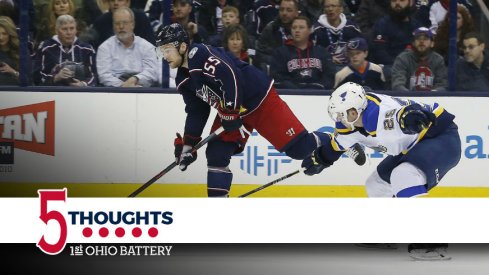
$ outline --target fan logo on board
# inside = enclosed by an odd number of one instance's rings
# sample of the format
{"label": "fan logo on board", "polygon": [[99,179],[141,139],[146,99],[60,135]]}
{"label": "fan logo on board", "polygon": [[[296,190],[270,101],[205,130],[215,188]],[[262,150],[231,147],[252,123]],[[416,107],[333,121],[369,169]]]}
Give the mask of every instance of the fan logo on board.
{"label": "fan logo on board", "polygon": [[21,106],[3,109],[0,109],[0,142],[13,142],[15,148],[37,153],[55,156],[55,101],[49,101],[40,103]]}
{"label": "fan logo on board", "polygon": [[[47,226],[50,221],[57,223],[58,228],[48,227],[53,230],[46,230],[37,245],[44,253],[51,255],[57,255],[63,251],[67,243],[68,229],[75,231],[69,234],[74,235],[78,231],[85,240],[89,241],[99,238],[106,240],[117,238],[122,241],[134,241],[141,237],[155,238],[160,234],[159,229],[163,225],[171,225],[173,222],[173,212],[167,211],[112,211],[108,210],[92,211],[88,211],[72,210],[64,211],[52,209],[54,207],[48,207],[48,203],[55,204],[59,207],[60,203],[66,203],[67,195],[67,188],[60,190],[38,190],[40,202],[40,213],[39,217]],[[120,255],[125,256],[154,255],[169,255],[171,246],[109,246],[104,245],[92,246],[75,245],[70,247],[72,256],[88,255],[89,256],[111,256]]]}
{"label": "fan logo on board", "polygon": [[13,171],[14,157],[14,143],[12,142],[0,142],[0,173],[6,173],[11,172]]}

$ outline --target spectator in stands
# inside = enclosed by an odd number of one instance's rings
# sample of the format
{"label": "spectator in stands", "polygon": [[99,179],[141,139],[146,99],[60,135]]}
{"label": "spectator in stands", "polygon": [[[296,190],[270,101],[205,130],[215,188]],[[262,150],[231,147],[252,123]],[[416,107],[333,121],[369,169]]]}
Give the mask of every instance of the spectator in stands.
{"label": "spectator in stands", "polygon": [[40,11],[39,22],[37,25],[38,28],[35,40],[37,46],[43,41],[51,37],[56,34],[56,20],[58,16],[65,15],[70,15],[75,17],[75,13],[76,7],[72,0],[50,0],[47,6],[43,6]]}
{"label": "spectator in stands", "polygon": [[65,14],[58,17],[56,21],[56,33],[53,37],[42,42],[38,49],[36,56],[34,70],[34,83],[40,85],[54,85],[77,86],[96,86],[96,80],[95,51],[91,45],[80,41],[77,36],[77,24],[74,18],[70,15]]}
{"label": "spectator in stands", "polygon": [[[93,44],[96,48],[110,37],[114,35],[112,17],[113,19],[113,12],[117,9],[121,7],[130,7],[130,0],[109,0],[109,12],[103,14],[95,20],[93,27],[97,34],[97,38]],[[134,30],[134,34],[148,41],[154,45],[155,43],[155,37],[148,18],[144,12],[137,10],[133,11],[134,15],[136,28]]]}
{"label": "spectator in stands", "polygon": [[122,87],[149,87],[155,85],[158,79],[157,74],[158,70],[156,56],[153,45],[144,39],[134,34],[135,24],[135,16],[132,10],[127,7],[121,7],[112,12],[113,16],[113,26],[115,35],[111,37],[101,44],[97,53],[97,69],[100,83],[105,86]]}
{"label": "spectator in stands", "polygon": [[464,59],[458,59],[456,67],[457,76],[456,85],[458,91],[485,91],[489,90],[489,55],[484,52],[485,48],[485,44],[480,34],[472,32],[465,35],[463,39]]}
{"label": "spectator in stands", "polygon": [[[431,23],[431,27],[430,27],[433,32],[437,34],[438,32],[437,30],[440,24],[445,18],[445,17],[448,13],[449,5],[450,0],[439,0],[433,2],[430,8],[429,14],[429,18]],[[458,3],[465,6],[467,8],[471,7],[472,5],[471,3],[466,0],[457,0]]]}
{"label": "spectator in stands", "polygon": [[1,85],[19,85],[19,38],[17,33],[15,24],[11,18],[4,16],[0,16],[0,81]]}
{"label": "spectator in stands", "polygon": [[315,22],[318,20],[319,16],[323,14],[324,6],[323,2],[325,1],[323,0],[302,0],[304,1],[299,1],[300,5],[300,14],[307,17],[312,21],[310,22]]}
{"label": "spectator in stands", "polygon": [[324,47],[332,56],[334,63],[338,65],[345,65],[348,61],[346,54],[346,45],[349,40],[356,37],[362,36],[357,26],[351,21],[346,19],[346,17],[343,13],[343,7],[344,3],[343,0],[324,0],[324,14],[320,16],[318,20],[314,25],[313,41],[318,45]]}
{"label": "spectator in stands", "polygon": [[[256,22],[256,28],[255,35],[260,35],[263,31],[266,26],[271,22],[276,19],[280,12],[280,8],[282,0],[256,0],[253,5],[253,8],[255,12]],[[298,4],[296,1],[296,9],[298,9]]]}
{"label": "spectator in stands", "polygon": [[388,83],[389,83],[391,76],[391,68],[395,58],[413,41],[413,31],[422,26],[412,15],[414,11],[409,0],[390,0],[389,14],[379,19],[376,22],[372,30],[372,43],[370,49],[370,60],[375,63],[383,66],[384,74]]}
{"label": "spectator in stands", "polygon": [[233,0],[208,0],[203,3],[199,13],[198,21],[199,25],[203,27],[209,35],[219,34],[223,32],[223,28],[224,28],[222,20],[223,20],[223,9],[229,5],[234,6],[235,4]]}
{"label": "spectator in stands", "polygon": [[[154,1],[148,2],[149,6],[146,12],[147,13],[152,26],[153,30],[157,33],[159,29],[163,24],[164,10],[165,9],[167,0],[152,0]],[[195,22],[202,4],[197,0],[191,0],[187,2],[189,2],[192,7],[189,17],[189,21]],[[171,22],[175,22],[175,17],[172,13],[171,17]]]}
{"label": "spectator in stands", "polygon": [[254,50],[249,48],[249,39],[248,34],[246,30],[242,25],[238,24],[234,24],[229,26],[224,29],[223,38],[223,47],[227,50],[235,55],[239,59],[250,64],[253,64],[253,59],[255,54]]}
{"label": "spectator in stands", "polygon": [[397,91],[441,91],[446,89],[448,76],[446,67],[442,56],[432,50],[433,44],[433,34],[429,28],[421,27],[414,31],[414,40],[412,44],[412,48],[406,50],[397,56],[392,67],[392,90]]}
{"label": "spectator in stands", "polygon": [[359,8],[355,16],[355,21],[360,29],[366,36],[366,37],[370,37],[371,30],[375,22],[380,18],[386,15],[390,4],[390,0],[361,0]]}
{"label": "spectator in stands", "polygon": [[[359,8],[354,18],[355,21],[366,38],[367,37],[371,38],[372,32],[372,28],[375,23],[379,18],[383,17],[389,13],[390,0],[361,0]],[[429,9],[433,0],[411,0],[412,12],[417,21],[419,21],[421,26],[430,26],[431,24],[429,17]]]}
{"label": "spectator in stands", "polygon": [[309,89],[332,89],[334,80],[335,67],[331,60],[331,56],[323,47],[314,45],[310,39],[312,25],[310,20],[304,16],[299,16],[292,21],[292,39],[288,40],[285,45],[278,48],[273,55],[273,62],[271,66],[273,78],[276,80],[275,86],[279,88],[298,89],[298,88]]}
{"label": "spectator in stands", "polygon": [[[463,38],[466,34],[475,30],[473,20],[471,15],[468,10],[465,6],[459,4],[457,7],[457,47],[459,56],[463,57],[464,53],[463,48]],[[449,33],[449,20],[450,16],[445,16],[445,18],[438,28],[436,32],[434,50],[443,56],[445,60],[445,64],[448,64]]]}
{"label": "spectator in stands", "polygon": [[96,0],[97,5],[98,7],[101,12],[101,13],[105,13],[109,11],[110,9],[109,1],[107,0]]}
{"label": "spectator in stands", "polygon": [[172,21],[186,27],[187,32],[189,35],[191,42],[198,43],[203,43],[207,41],[208,35],[206,29],[192,21],[191,15],[193,9],[192,4],[192,0],[173,0],[173,13],[174,17]]}
{"label": "spectator in stands", "polygon": [[268,68],[271,63],[272,55],[274,51],[285,43],[285,41],[292,38],[290,28],[292,22],[299,14],[298,3],[294,0],[281,0],[280,4],[279,15],[275,20],[267,24],[267,25],[263,30],[257,43],[257,57],[258,67],[259,67],[268,72]]}
{"label": "spectator in stands", "polygon": [[[16,26],[18,27],[20,22],[19,21],[20,13],[19,9],[21,0],[0,0],[0,16],[6,16],[11,18]],[[34,6],[32,1],[27,1],[27,12],[29,19],[29,31],[30,35],[34,34],[36,30],[35,23],[35,11]]]}
{"label": "spectator in stands", "polygon": [[336,73],[334,88],[338,87],[347,82],[353,82],[363,86],[367,86],[375,90],[385,90],[385,79],[382,68],[378,65],[367,61],[368,51],[368,42],[363,38],[359,37],[349,40],[347,46],[347,53],[349,61],[348,65]]}
{"label": "spectator in stands", "polygon": [[[233,25],[240,25],[239,11],[236,7],[228,5],[222,9],[222,21],[224,29],[224,30],[230,26]],[[211,36],[208,39],[208,44],[209,44],[216,47],[226,46],[222,44],[223,40],[223,34],[222,32]],[[254,44],[249,44],[252,45]]]}

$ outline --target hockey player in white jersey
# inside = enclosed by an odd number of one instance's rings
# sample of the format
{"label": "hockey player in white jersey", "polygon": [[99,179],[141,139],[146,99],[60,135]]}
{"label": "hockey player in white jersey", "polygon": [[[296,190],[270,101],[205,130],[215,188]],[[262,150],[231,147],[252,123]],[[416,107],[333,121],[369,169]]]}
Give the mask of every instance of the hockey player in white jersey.
{"label": "hockey player in white jersey", "polygon": [[[356,143],[372,148],[388,155],[377,167],[366,181],[366,190],[369,197],[419,197],[427,194],[429,190],[436,186],[446,173],[458,164],[461,156],[461,143],[457,126],[453,121],[455,116],[436,103],[430,105],[365,91],[369,89],[355,83],[349,82],[340,86],[332,93],[328,105],[328,113],[335,122],[335,133],[330,136],[331,142],[316,149],[309,158],[303,159],[304,174],[313,175],[332,165],[340,156],[343,151]],[[434,251],[440,254],[436,257],[444,259],[440,251]]]}

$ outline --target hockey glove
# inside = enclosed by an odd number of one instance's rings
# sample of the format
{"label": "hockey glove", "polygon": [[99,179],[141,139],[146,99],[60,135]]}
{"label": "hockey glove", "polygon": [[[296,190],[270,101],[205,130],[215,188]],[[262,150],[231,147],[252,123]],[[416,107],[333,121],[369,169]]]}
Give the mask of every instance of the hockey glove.
{"label": "hockey glove", "polygon": [[225,109],[220,108],[218,111],[219,112],[219,116],[221,119],[221,123],[225,131],[231,131],[238,130],[242,125],[242,121],[239,114],[239,110],[235,110]]}
{"label": "hockey glove", "polygon": [[430,126],[430,123],[436,124],[436,116],[432,113],[423,109],[412,109],[408,110],[405,110],[402,114],[399,120],[400,127],[403,133],[407,134],[412,135],[419,133],[425,129]]}
{"label": "hockey glove", "polygon": [[221,124],[225,131],[232,131],[239,130],[242,137],[245,138],[244,132],[245,133],[249,135],[251,135],[247,129],[243,126],[241,116],[240,118],[239,110],[235,110],[219,108],[218,110],[218,114],[221,119]]}
{"label": "hockey glove", "polygon": [[200,142],[201,138],[193,137],[186,134],[183,139],[180,134],[176,133],[177,136],[174,141],[175,150],[174,148],[175,162],[178,164],[181,171],[185,171],[187,168],[187,166],[194,162],[197,158],[197,151],[193,151],[193,149],[198,142]]}
{"label": "hockey glove", "polygon": [[311,176],[319,173],[326,168],[332,165],[332,162],[325,161],[321,159],[320,155],[320,151],[321,147],[320,147],[313,151],[311,155],[303,160],[301,167],[305,168],[304,173],[307,175]]}

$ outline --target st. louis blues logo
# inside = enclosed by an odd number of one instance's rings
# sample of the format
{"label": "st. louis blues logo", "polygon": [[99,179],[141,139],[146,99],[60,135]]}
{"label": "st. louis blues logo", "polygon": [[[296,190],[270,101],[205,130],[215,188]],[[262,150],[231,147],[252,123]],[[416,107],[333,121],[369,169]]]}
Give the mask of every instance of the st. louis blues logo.
{"label": "st. louis blues logo", "polygon": [[345,92],[340,95],[340,96],[342,100],[343,103],[346,99],[347,92]]}

